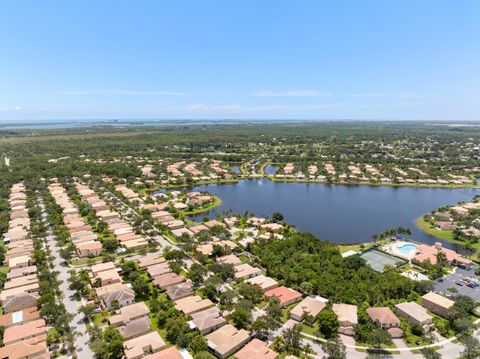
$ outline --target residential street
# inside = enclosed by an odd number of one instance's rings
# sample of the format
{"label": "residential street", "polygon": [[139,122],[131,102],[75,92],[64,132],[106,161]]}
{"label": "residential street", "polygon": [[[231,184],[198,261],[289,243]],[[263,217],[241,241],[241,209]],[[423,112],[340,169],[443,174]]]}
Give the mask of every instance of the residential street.
{"label": "residential street", "polygon": [[[53,258],[54,270],[59,271],[58,278],[61,282],[60,289],[63,294],[63,298],[62,299],[66,309],[69,313],[74,314],[74,317],[71,324],[72,329],[75,331],[75,345],[77,357],[80,359],[89,359],[94,358],[94,354],[90,349],[89,344],[90,340],[83,320],[84,316],[80,313],[78,311],[82,304],[82,302],[74,299],[74,292],[68,288],[69,268],[64,263],[60,255],[60,249],[50,228],[48,228],[47,237],[47,244],[51,251]],[[44,204],[40,200],[40,206],[42,210],[42,217],[46,222],[46,216]]]}

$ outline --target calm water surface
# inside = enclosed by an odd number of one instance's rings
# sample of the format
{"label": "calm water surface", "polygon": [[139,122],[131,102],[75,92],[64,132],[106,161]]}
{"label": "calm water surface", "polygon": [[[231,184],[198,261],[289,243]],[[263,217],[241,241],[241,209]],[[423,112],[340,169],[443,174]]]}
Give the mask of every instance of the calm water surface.
{"label": "calm water surface", "polygon": [[[357,186],[331,185],[312,183],[282,183],[263,179],[261,180],[243,180],[236,184],[220,184],[197,186],[193,190],[210,192],[220,197],[223,203],[210,211],[193,217],[200,220],[206,215],[213,217],[215,213],[231,210],[235,213],[253,212],[257,215],[270,217],[275,210],[283,213],[286,221],[295,226],[300,230],[309,232],[322,239],[329,240],[339,243],[355,243],[369,241],[371,235],[399,226],[411,228],[413,239],[425,243],[433,243],[440,240],[425,233],[416,227],[415,219],[442,205],[454,204],[460,201],[470,200],[476,194],[480,193],[479,189],[457,189],[371,186],[361,185]],[[457,248],[453,243],[444,242],[449,248]]]}

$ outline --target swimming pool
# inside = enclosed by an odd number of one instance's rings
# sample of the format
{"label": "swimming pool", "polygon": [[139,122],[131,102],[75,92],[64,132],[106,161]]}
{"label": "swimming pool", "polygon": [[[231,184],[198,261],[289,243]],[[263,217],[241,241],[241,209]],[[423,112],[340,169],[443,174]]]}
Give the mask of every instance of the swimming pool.
{"label": "swimming pool", "polygon": [[415,244],[409,243],[407,243],[397,247],[400,253],[407,255],[411,254],[415,251],[417,246]]}

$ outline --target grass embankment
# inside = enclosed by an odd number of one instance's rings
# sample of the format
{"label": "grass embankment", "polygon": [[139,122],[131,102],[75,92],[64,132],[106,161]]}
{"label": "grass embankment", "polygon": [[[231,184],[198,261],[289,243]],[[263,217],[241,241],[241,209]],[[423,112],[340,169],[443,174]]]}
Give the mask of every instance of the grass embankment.
{"label": "grass embankment", "polygon": [[413,184],[405,183],[386,183],[364,182],[347,182],[341,181],[323,182],[318,180],[312,179],[278,178],[271,176],[265,176],[269,179],[275,182],[303,183],[315,183],[335,185],[357,186],[361,185],[374,186],[403,187],[430,188],[448,188],[452,189],[459,188],[480,188],[480,186],[476,184],[444,184],[446,185],[438,184],[425,184],[417,183]]}
{"label": "grass embankment", "polygon": [[[453,235],[453,231],[449,230],[441,230],[433,226],[429,222],[424,220],[423,217],[418,217],[416,221],[417,226],[425,232],[440,239],[448,241],[461,245],[465,245],[466,243],[465,241],[454,239]],[[480,250],[480,242],[472,243],[472,247],[476,250]]]}
{"label": "grass embankment", "polygon": [[184,210],[180,211],[183,215],[187,215],[186,216],[199,214],[210,210],[221,205],[222,204],[222,200],[218,197],[217,196],[213,196],[214,198],[213,202],[209,203],[207,206],[189,211]]}

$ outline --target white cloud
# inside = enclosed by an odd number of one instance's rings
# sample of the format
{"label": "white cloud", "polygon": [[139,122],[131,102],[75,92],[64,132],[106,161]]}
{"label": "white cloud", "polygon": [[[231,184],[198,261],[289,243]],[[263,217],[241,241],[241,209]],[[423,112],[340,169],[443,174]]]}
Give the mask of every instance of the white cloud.
{"label": "white cloud", "polygon": [[266,97],[309,97],[330,96],[332,93],[324,93],[313,90],[296,90],[282,91],[264,90],[256,91],[252,93],[253,96]]}
{"label": "white cloud", "polygon": [[57,95],[79,96],[98,95],[114,95],[137,96],[190,96],[191,94],[186,92],[170,91],[142,91],[120,90],[78,90],[74,91],[57,91],[52,94]]}
{"label": "white cloud", "polygon": [[22,109],[22,107],[20,106],[16,106],[15,109],[17,111],[21,111]]}

